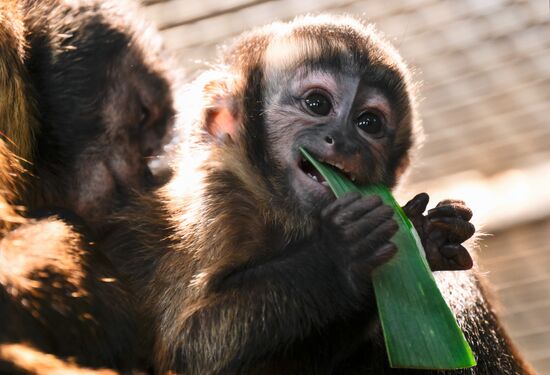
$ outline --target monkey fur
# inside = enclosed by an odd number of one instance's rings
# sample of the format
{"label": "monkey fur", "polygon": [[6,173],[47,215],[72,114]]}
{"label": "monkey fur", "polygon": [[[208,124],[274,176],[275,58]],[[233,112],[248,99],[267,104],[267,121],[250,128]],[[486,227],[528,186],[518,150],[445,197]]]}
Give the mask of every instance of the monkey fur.
{"label": "monkey fur", "polygon": [[148,168],[147,160],[159,153],[175,118],[169,64],[157,38],[148,28],[130,21],[127,13],[113,2],[49,0],[0,0],[0,171],[0,221],[2,225],[0,246],[0,373],[41,373],[39,368],[27,361],[26,351],[60,371],[62,365],[74,371],[80,366],[128,371],[141,365],[138,358],[146,334],[138,330],[138,318],[128,289],[113,266],[96,245],[106,218],[125,205],[128,197],[136,192],[144,193],[158,183]]}
{"label": "monkey fur", "polygon": [[[245,34],[226,50],[222,62],[191,85],[179,154],[174,159],[175,176],[155,195],[143,197],[112,222],[114,228],[101,245],[139,297],[137,304],[152,323],[156,371],[189,374],[528,374],[530,370],[517,355],[499,324],[475,272],[438,273],[438,280],[476,354],[478,366],[472,369],[439,372],[392,369],[388,365],[370,281],[371,270],[390,260],[397,250],[389,240],[397,228],[390,209],[377,198],[363,198],[353,193],[336,200],[313,169],[300,158],[299,146],[304,147],[318,159],[330,163],[361,184],[383,183],[393,188],[408,166],[418,127],[412,80],[402,58],[374,29],[351,18],[320,16],[299,18],[289,23],[276,23]],[[424,215],[428,197],[421,193],[404,207],[423,239],[432,270],[465,270],[473,263],[462,243],[474,234],[470,211],[462,201],[444,201]]]}
{"label": "monkey fur", "polygon": [[[189,373],[346,373],[416,373],[388,368],[376,318],[368,276],[371,270],[390,259],[396,249],[387,241],[395,229],[387,209],[375,200],[351,196],[335,201],[323,193],[314,201],[292,186],[282,150],[291,144],[294,157],[299,133],[307,134],[306,127],[321,129],[305,139],[311,147],[331,141],[340,148],[330,161],[340,164],[362,182],[385,182],[392,187],[407,165],[414,132],[414,106],[408,74],[398,55],[373,31],[351,20],[320,19],[304,19],[288,26],[277,24],[244,36],[226,56],[226,65],[198,86],[204,98],[197,117],[191,117],[174,179],[156,195],[137,200],[124,216],[116,213],[111,234],[99,243],[139,297],[137,305],[146,322],[152,322],[155,336],[153,354],[159,374],[169,369]],[[41,287],[32,290],[43,294],[30,300],[36,307],[48,295],[69,310],[61,324],[87,317],[91,307],[116,318],[125,315],[104,308],[98,287],[84,288],[90,269],[107,270],[103,282],[109,285],[118,279],[107,260],[99,262],[65,220],[41,218],[8,233],[1,248],[18,251],[8,235],[37,242],[47,250],[42,258],[27,244],[24,249],[48,266],[49,273],[2,274],[2,295],[14,285],[16,293],[26,291],[23,280]],[[392,138],[381,143],[367,142],[368,161],[354,155],[349,135],[341,132],[351,146],[323,131],[339,128],[305,120],[303,115],[279,112],[285,108],[275,101],[283,91],[273,74],[288,84],[293,63],[312,71],[326,69],[339,78],[378,78],[366,85],[377,89],[366,95],[377,112],[390,113]],[[477,369],[451,373],[479,374],[526,373],[499,327],[474,274],[456,276],[447,273],[440,278],[457,301],[450,301],[474,346],[480,364]],[[468,222],[471,213],[461,202],[447,201],[424,217],[427,196],[419,195],[404,207],[422,236],[432,269],[463,269],[471,267],[471,259],[460,243],[474,232]],[[71,162],[59,166],[39,151],[60,142],[68,161],[78,164],[79,159],[64,136],[52,130],[45,132],[45,146],[26,148],[34,154],[37,173],[50,182],[31,195],[30,207],[58,206],[61,184],[54,183],[52,166],[67,174]],[[116,360],[110,339],[100,351],[95,347],[73,349],[62,333],[45,352],[68,352],[84,365],[126,368]],[[99,186],[90,181],[70,185],[70,208],[90,224],[100,221],[90,210],[86,197],[103,197],[104,213],[109,211],[107,202],[118,201],[110,183],[96,195],[83,188]],[[12,292],[1,306],[6,316],[24,321],[34,309],[21,309]],[[121,325],[131,331],[126,320],[109,324],[100,319],[95,326],[108,336],[118,333]],[[69,294],[89,291],[92,303],[66,302]],[[40,332],[40,319],[15,325],[31,327],[30,336]],[[276,43],[291,45],[288,56],[277,56]],[[299,119],[300,132],[290,131],[286,117]],[[125,301],[125,290],[107,297],[104,301]],[[467,301],[455,297],[461,286],[470,289]],[[321,46],[317,35],[330,35],[331,46]],[[3,346],[0,354],[7,358],[13,345]],[[113,184],[128,180],[113,172]],[[94,330],[71,323],[80,333]],[[90,138],[82,137],[74,145],[85,146]],[[91,264],[84,258],[93,255]],[[349,215],[362,219],[350,221]]]}
{"label": "monkey fur", "polygon": [[15,148],[14,153],[25,160],[31,157],[35,133],[38,125],[37,123],[36,114],[28,85],[28,74],[25,67],[25,29],[22,10],[16,1],[1,0],[0,5],[0,49],[1,53],[0,64],[0,91],[3,95],[0,99],[0,130],[3,137],[10,140],[10,144],[1,146],[9,150]]}
{"label": "monkey fur", "polygon": [[[2,27],[12,33],[5,38],[7,47],[1,61],[11,71],[12,66],[21,72],[13,77],[7,75],[4,81],[15,88],[3,90],[11,94],[3,104],[2,114],[7,119],[2,122],[2,134],[23,151],[14,153],[29,162],[29,186],[20,203],[30,209],[55,207],[73,212],[81,217],[87,224],[96,225],[114,208],[123,203],[129,191],[141,189],[150,183],[151,177],[145,160],[159,153],[173,118],[174,112],[168,67],[158,39],[148,29],[131,23],[127,14],[112,2],[48,0],[4,1],[2,6],[13,8],[15,19],[4,17]],[[33,115],[39,123],[25,119]],[[9,99],[18,95],[24,98]]]}
{"label": "monkey fur", "polygon": [[[103,370],[83,369],[82,365],[111,367],[123,370],[136,367],[139,338],[135,324],[137,320],[129,292],[121,284],[119,277],[108,260],[99,253],[68,223],[55,217],[38,220],[28,219],[10,203],[17,188],[15,180],[22,175],[23,170],[16,156],[9,151],[4,142],[0,139],[0,209],[2,227],[0,241],[0,374],[41,374],[50,371],[64,371],[68,373],[95,374],[112,374]],[[70,358],[72,363],[60,358]]]}

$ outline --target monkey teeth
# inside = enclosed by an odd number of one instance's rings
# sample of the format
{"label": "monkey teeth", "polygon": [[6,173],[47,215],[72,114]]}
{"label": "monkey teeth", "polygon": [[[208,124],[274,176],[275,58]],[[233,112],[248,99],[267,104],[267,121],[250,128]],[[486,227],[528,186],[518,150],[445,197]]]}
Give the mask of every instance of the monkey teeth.
{"label": "monkey teeth", "polygon": [[[330,187],[328,183],[319,172],[315,169],[311,163],[303,158],[299,162],[300,169],[310,178],[316,182],[326,187]],[[337,162],[333,162],[320,158],[320,161],[329,165],[340,171],[342,173],[349,179],[354,182],[356,181],[356,176],[352,174],[344,168],[343,163]]]}
{"label": "monkey teeth", "polygon": [[327,160],[322,160],[321,158],[321,161],[337,169],[342,173],[348,178],[354,182],[356,182],[356,176],[352,174],[347,170],[345,168],[343,164],[341,163],[334,163]]}
{"label": "monkey teeth", "polygon": [[307,176],[318,183],[319,183],[324,186],[329,187],[329,186],[328,182],[321,177],[318,177],[310,173],[307,173]]}

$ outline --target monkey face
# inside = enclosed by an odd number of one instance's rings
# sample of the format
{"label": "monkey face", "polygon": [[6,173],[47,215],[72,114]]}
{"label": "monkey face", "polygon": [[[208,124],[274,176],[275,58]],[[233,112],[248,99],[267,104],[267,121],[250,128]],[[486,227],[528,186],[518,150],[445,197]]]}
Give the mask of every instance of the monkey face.
{"label": "monkey face", "polygon": [[287,169],[290,187],[297,195],[301,201],[324,199],[332,196],[326,182],[320,174],[300,155],[299,148],[304,147],[318,159],[335,167],[345,174],[348,178],[361,184],[383,182],[388,149],[395,134],[396,125],[389,99],[379,90],[367,84],[361,76],[326,70],[313,70],[303,69],[289,79],[287,87],[268,107],[274,109],[268,112],[267,119],[269,137],[280,141],[270,143],[276,146],[273,151],[278,162]]}
{"label": "monkey face", "polygon": [[149,67],[143,63],[143,58],[131,50],[112,60],[112,69],[109,73],[105,87],[105,96],[98,106],[100,116],[97,122],[91,125],[98,128],[97,136],[84,143],[86,147],[75,157],[76,177],[72,192],[74,194],[75,210],[86,218],[101,212],[98,208],[108,210],[112,201],[117,202],[133,190],[138,191],[155,182],[148,165],[148,160],[161,152],[169,126],[173,120],[174,112],[168,84],[162,75],[148,71]]}
{"label": "monkey face", "polygon": [[[316,158],[334,166],[359,184],[382,183],[392,187],[408,165],[415,127],[413,95],[407,69],[397,52],[370,27],[346,18],[320,17],[305,17],[288,24],[273,24],[251,37],[245,36],[228,55],[228,63],[240,69],[240,76],[248,77],[243,95],[245,104],[244,113],[254,113],[245,119],[248,148],[253,149],[263,135],[256,129],[263,128],[266,140],[261,147],[267,150],[259,160],[257,156],[263,153],[257,146],[250,158],[262,164],[260,170],[269,170],[267,184],[287,211],[299,206],[304,214],[321,207],[334,198],[322,178],[301,156],[299,148],[304,147]],[[252,57],[245,65],[239,57],[244,55]],[[254,118],[262,118],[262,124],[257,123]],[[272,165],[266,166],[265,161],[272,161]],[[257,91],[259,81],[264,85]]]}
{"label": "monkey face", "polygon": [[139,33],[113,8],[99,4],[90,4],[94,8],[61,6],[50,9],[46,3],[42,12],[60,12],[60,18],[71,20],[57,26],[56,32],[48,33],[49,28],[40,26],[43,17],[30,23],[36,30],[30,33],[28,69],[35,87],[36,101],[40,115],[40,128],[37,139],[38,152],[34,174],[40,177],[37,205],[60,207],[73,211],[89,222],[96,222],[125,200],[134,191],[139,191],[150,185],[152,178],[147,159],[160,153],[174,114],[169,76],[158,43],[148,32]]}
{"label": "monkey face", "polygon": [[[250,34],[246,34],[224,55],[224,66],[229,68],[229,84],[215,85],[222,89],[208,96],[207,114],[212,111],[214,116],[205,116],[207,133],[216,135],[217,143],[227,138],[238,143],[247,155],[246,164],[252,166],[260,179],[243,179],[244,183],[261,187],[251,187],[263,201],[267,191],[268,205],[278,212],[295,213],[295,217],[306,217],[335,198],[319,174],[302,158],[299,148],[304,147],[316,158],[334,166],[359,184],[382,183],[392,187],[408,165],[415,127],[413,94],[407,68],[396,51],[377,34],[373,28],[351,19],[326,16],[299,18],[290,23],[275,23]],[[242,166],[233,170],[238,177],[243,175]]]}
{"label": "monkey face", "polygon": [[385,183],[389,185],[395,174],[395,170],[389,170],[388,164],[398,128],[398,110],[384,90],[369,82],[369,77],[351,69],[333,69],[329,67],[304,68],[299,69],[283,83],[275,81],[278,88],[282,85],[286,89],[278,90],[272,86],[268,91],[279,92],[271,97],[271,102],[267,104],[266,123],[268,137],[276,163],[285,170],[286,181],[283,182],[302,204],[308,207],[324,205],[320,203],[334,199],[326,181],[301,155],[299,148],[304,147],[316,158],[336,168],[349,178],[359,184]]}

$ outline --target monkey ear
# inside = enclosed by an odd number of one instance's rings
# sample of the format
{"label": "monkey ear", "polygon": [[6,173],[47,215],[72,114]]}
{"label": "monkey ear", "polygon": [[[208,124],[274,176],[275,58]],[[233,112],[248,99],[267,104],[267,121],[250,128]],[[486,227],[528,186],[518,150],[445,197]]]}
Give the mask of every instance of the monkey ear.
{"label": "monkey ear", "polygon": [[237,108],[235,101],[235,78],[224,72],[213,72],[207,72],[200,76],[197,81],[202,89],[203,108],[206,108],[204,123],[204,130],[213,137],[217,141],[225,142],[228,140],[236,140],[239,124],[239,118]]}
{"label": "monkey ear", "polygon": [[228,140],[235,140],[238,129],[238,120],[236,115],[234,115],[230,109],[223,106],[218,108],[213,108],[208,111],[206,122],[206,131],[217,140],[224,142]]}

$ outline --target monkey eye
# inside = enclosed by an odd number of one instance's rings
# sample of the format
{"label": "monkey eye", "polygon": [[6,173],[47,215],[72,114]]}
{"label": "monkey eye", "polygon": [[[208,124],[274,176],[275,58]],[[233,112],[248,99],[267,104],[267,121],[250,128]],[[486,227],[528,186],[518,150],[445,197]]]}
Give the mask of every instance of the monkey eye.
{"label": "monkey eye", "polygon": [[148,122],[150,115],[149,109],[142,105],[140,111],[139,120],[139,124],[142,125],[146,124]]}
{"label": "monkey eye", "polygon": [[371,112],[364,112],[357,118],[356,123],[357,127],[364,132],[370,135],[377,136],[383,136],[383,122],[382,118],[378,114]]}
{"label": "monkey eye", "polygon": [[307,110],[315,115],[324,116],[328,115],[331,111],[332,107],[331,100],[324,95],[320,93],[315,92],[308,95],[303,101],[303,103]]}

